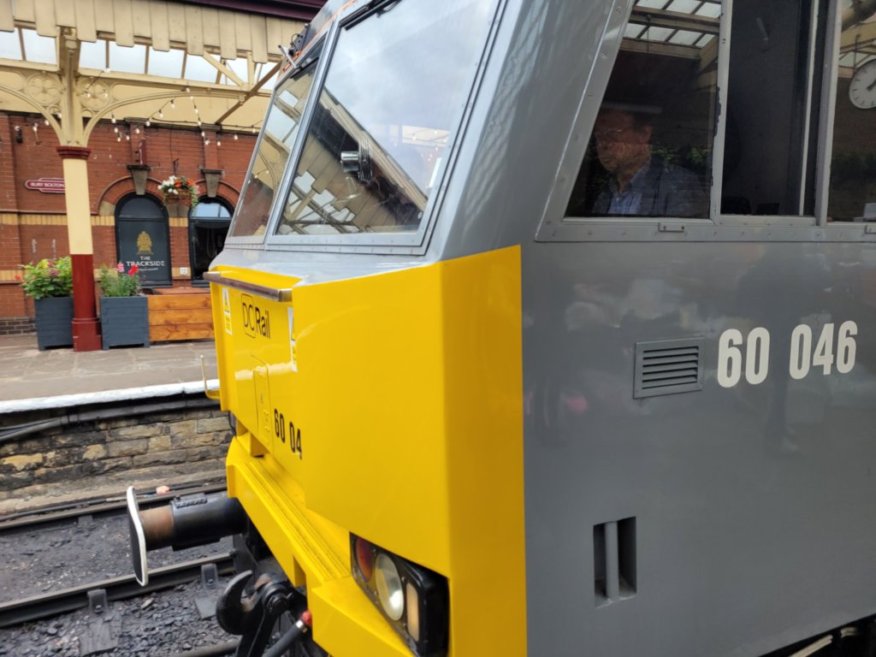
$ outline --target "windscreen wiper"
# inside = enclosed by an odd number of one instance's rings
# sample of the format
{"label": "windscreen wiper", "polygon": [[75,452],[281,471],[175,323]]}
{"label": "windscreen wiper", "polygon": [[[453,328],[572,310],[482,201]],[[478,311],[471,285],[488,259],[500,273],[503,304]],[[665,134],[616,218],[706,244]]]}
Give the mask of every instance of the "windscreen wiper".
{"label": "windscreen wiper", "polygon": [[375,13],[381,15],[393,9],[402,0],[371,0],[357,10],[353,12],[345,26],[346,28],[350,28]]}

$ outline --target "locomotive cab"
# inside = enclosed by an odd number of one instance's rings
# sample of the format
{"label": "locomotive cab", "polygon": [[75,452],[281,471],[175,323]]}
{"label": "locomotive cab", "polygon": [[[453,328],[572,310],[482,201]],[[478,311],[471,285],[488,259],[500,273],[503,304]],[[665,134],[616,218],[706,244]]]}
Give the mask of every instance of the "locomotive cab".
{"label": "locomotive cab", "polygon": [[[448,263],[442,253],[453,223],[438,218],[459,204],[466,177],[450,174],[470,156],[478,140],[463,138],[475,120],[476,88],[483,80],[499,26],[498,4],[490,0],[456,0],[439,5],[409,1],[332,4],[310,25],[290,71],[277,86],[223,253],[205,277],[211,281],[223,407],[233,412],[238,430],[228,455],[228,492],[242,504],[253,524],[254,560],[270,554],[313,615],[312,641],[330,654],[411,655],[481,654],[505,645],[519,651],[525,642],[523,595],[522,440],[520,418],[519,301],[504,291],[506,282],[520,279],[513,247]],[[494,610],[477,623],[463,622],[487,609]]]}

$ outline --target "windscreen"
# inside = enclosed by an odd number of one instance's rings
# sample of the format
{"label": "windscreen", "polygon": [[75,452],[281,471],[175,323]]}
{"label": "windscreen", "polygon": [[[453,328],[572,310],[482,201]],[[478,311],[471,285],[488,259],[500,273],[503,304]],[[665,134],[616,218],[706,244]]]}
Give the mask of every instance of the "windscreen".
{"label": "windscreen", "polygon": [[312,63],[282,84],[275,94],[262,131],[262,137],[258,144],[230,232],[232,237],[250,237],[264,234],[275,195],[280,185],[283,173],[290,157],[312,82],[316,64]]}
{"label": "windscreen", "polygon": [[346,236],[367,233],[414,233],[420,227],[429,198],[436,186],[455,130],[460,122],[494,11],[495,0],[402,0],[385,4],[341,30],[307,135],[303,150],[277,229],[279,235],[320,235]]}

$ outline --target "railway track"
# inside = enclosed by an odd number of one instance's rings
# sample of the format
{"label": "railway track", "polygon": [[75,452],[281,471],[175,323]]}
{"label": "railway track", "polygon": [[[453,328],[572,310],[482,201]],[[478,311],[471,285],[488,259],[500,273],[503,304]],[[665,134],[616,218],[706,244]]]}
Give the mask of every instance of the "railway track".
{"label": "railway track", "polygon": [[[89,607],[98,612],[102,611],[100,607],[114,601],[138,597],[195,581],[206,571],[214,577],[231,573],[233,569],[232,553],[225,552],[208,556],[199,555],[182,562],[156,567],[151,570],[149,586],[141,587],[136,581],[133,574],[109,577],[16,599],[0,602],[0,629],[14,627],[28,622],[50,618]],[[126,499],[121,496],[117,498],[88,499],[53,505],[5,516],[0,522],[0,536],[15,536],[16,543],[29,532],[37,532],[46,539],[36,539],[49,545],[49,531],[66,527],[91,523],[96,519],[104,520],[121,516],[127,513]],[[224,490],[224,483],[200,482],[163,494],[142,497],[141,506],[146,508],[166,503],[178,496],[199,493],[211,493]],[[21,590],[27,591],[27,583],[20,582]],[[58,553],[58,559],[62,559],[64,554]]]}
{"label": "railway track", "polygon": [[[233,554],[228,552],[217,555],[192,560],[151,570],[148,585],[142,588],[132,575],[111,578],[16,600],[0,604],[0,629],[12,627],[28,622],[47,618],[89,607],[94,607],[118,600],[136,597],[196,580],[200,577],[204,566],[215,565],[218,575],[227,575],[233,571]],[[95,608],[98,613],[103,609]]]}

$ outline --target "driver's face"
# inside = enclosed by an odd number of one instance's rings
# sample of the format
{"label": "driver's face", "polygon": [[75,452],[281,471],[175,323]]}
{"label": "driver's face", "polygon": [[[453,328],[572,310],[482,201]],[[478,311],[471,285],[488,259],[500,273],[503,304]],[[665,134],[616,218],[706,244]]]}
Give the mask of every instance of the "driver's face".
{"label": "driver's face", "polygon": [[643,159],[649,152],[650,146],[651,130],[649,126],[636,126],[633,115],[619,110],[607,110],[600,113],[596,121],[594,132],[596,143],[597,155],[602,165],[611,173],[621,172],[630,167],[638,167]]}

